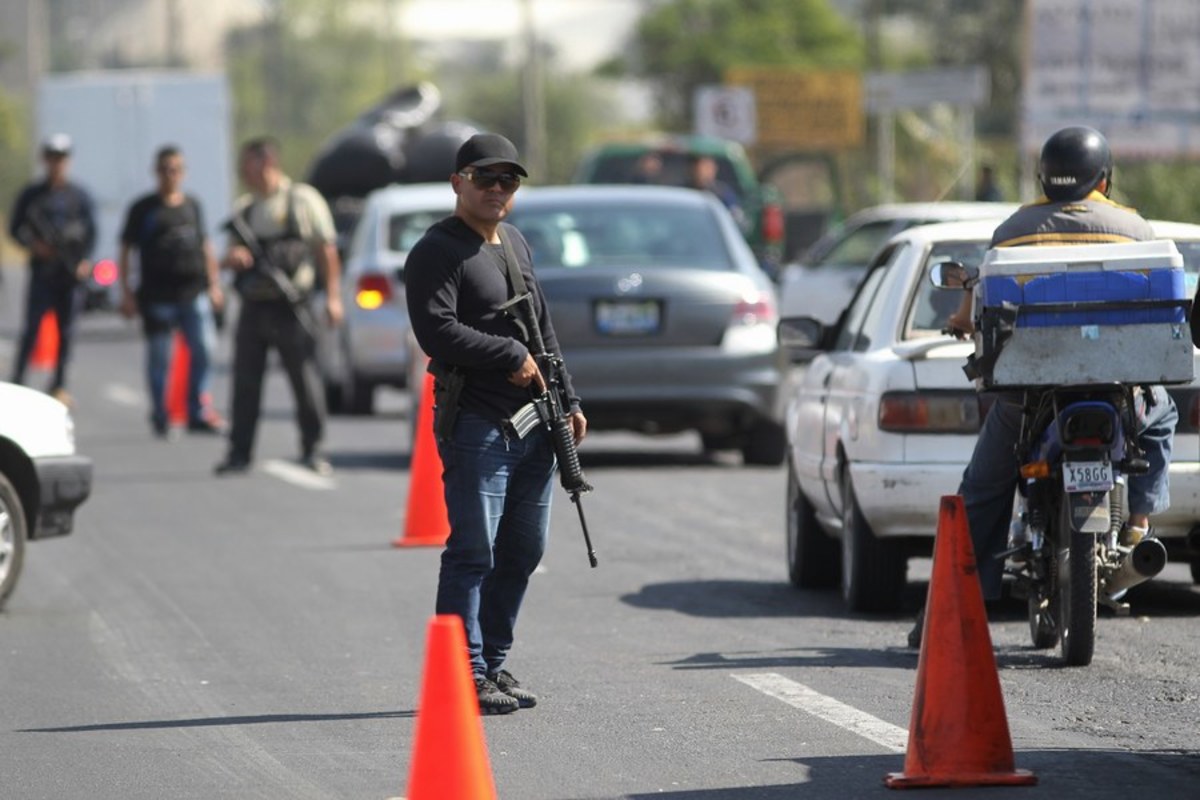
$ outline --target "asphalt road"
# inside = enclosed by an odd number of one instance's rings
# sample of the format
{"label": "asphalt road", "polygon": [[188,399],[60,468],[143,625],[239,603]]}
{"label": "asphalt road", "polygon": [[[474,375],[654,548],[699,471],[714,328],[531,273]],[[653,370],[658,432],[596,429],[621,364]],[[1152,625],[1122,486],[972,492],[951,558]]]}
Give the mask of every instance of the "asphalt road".
{"label": "asphalt road", "polygon": [[[373,419],[334,418],[328,439],[334,478],[314,481],[295,469],[296,436],[286,382],[272,369],[254,473],[220,480],[210,473],[224,448],[215,438],[152,439],[142,392],[138,329],[109,315],[91,315],[83,322],[72,379],[80,450],[96,460],[96,486],[70,537],[30,545],[24,577],[0,622],[0,799],[387,798],[405,795],[438,559],[435,548],[393,549],[404,528],[409,477],[408,404],[405,395],[390,391]],[[881,777],[903,768],[918,657],[903,641],[927,585],[928,561],[913,561],[907,613],[891,617],[852,617],[833,593],[797,592],[786,583],[783,561],[784,472],[700,456],[697,439],[595,435],[584,445],[584,466],[597,489],[584,500],[601,566],[589,570],[573,508],[557,491],[550,550],[530,589],[509,668],[542,697],[537,708],[483,721],[498,796],[510,800],[861,798],[888,796]],[[1174,565],[1138,598],[1133,617],[1101,619],[1095,662],[1085,669],[1059,668],[1055,653],[1031,650],[1021,606],[1001,608],[991,626],[1017,766],[1035,771],[1040,785],[1008,792],[1042,798],[1200,797],[1200,637],[1195,636],[1200,597],[1184,568]],[[0,307],[0,368],[7,370],[18,313],[10,274]],[[214,387],[219,406],[227,406],[226,338]],[[998,789],[952,789],[939,798],[996,797]]]}

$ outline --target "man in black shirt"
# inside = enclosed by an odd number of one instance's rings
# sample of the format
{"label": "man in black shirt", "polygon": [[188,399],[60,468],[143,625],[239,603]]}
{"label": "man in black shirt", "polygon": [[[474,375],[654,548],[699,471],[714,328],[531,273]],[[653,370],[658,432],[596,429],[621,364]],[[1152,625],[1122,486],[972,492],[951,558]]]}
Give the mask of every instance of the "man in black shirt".
{"label": "man in black shirt", "polygon": [[24,323],[11,382],[22,384],[43,316],[51,310],[56,314],[59,331],[58,356],[50,393],[65,404],[70,404],[71,399],[65,388],[66,370],[70,355],[75,317],[80,303],[79,285],[90,269],[89,257],[95,242],[96,232],[92,201],[83,188],[67,179],[72,143],[66,134],[54,134],[43,143],[42,156],[46,177],[24,188],[17,199],[10,220],[10,236],[30,250],[30,273]]}
{"label": "man in black shirt", "polygon": [[[158,190],[136,200],[128,210],[121,238],[119,262],[122,295],[121,312],[128,318],[140,313],[147,342],[146,374],[151,400],[151,426],[156,436],[165,437],[169,431],[165,394],[172,330],[180,329],[186,341],[190,356],[187,407],[187,429],[193,432],[220,433],[220,421],[208,402],[209,367],[216,340],[213,310],[223,304],[214,251],[206,235],[200,201],[181,190],[186,164],[177,146],[162,146],[154,159]],[[131,288],[130,254],[135,247],[138,251],[139,275],[136,292]]]}
{"label": "man in black shirt", "polygon": [[[530,576],[541,560],[547,540],[555,455],[548,432],[541,426],[521,437],[509,421],[531,398],[531,386],[545,390],[545,381],[517,323],[501,307],[513,297],[505,251],[511,254],[530,293],[546,348],[557,355],[559,349],[547,307],[533,270],[530,249],[518,230],[504,222],[525,171],[511,142],[496,134],[479,134],[468,139],[458,151],[451,183],[457,197],[454,215],[435,224],[412,249],[405,266],[406,296],[413,332],[441,375],[460,375],[464,384],[456,407],[450,409],[440,400],[434,416],[451,530],[441,562],[436,606],[437,614],[456,614],[463,619],[480,708],[486,714],[506,713],[536,704],[536,695],[521,686],[503,666],[514,637],[514,626]],[[586,434],[586,421],[567,379],[572,429],[577,442]],[[451,431],[439,422],[444,414],[457,414]]]}

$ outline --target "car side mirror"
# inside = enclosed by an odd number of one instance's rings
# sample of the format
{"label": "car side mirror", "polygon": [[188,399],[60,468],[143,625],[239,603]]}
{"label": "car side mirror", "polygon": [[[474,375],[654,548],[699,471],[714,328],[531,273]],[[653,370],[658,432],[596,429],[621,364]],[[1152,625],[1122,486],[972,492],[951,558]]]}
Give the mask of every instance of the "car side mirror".
{"label": "car side mirror", "polygon": [[828,329],[817,319],[810,317],[793,317],[781,319],[777,327],[777,338],[781,349],[793,364],[810,361],[815,352],[826,349],[825,341]]}
{"label": "car side mirror", "polygon": [[930,281],[936,287],[942,289],[971,289],[978,281],[978,269],[974,267],[968,267],[959,262],[951,261],[946,261],[933,264],[930,269]]}

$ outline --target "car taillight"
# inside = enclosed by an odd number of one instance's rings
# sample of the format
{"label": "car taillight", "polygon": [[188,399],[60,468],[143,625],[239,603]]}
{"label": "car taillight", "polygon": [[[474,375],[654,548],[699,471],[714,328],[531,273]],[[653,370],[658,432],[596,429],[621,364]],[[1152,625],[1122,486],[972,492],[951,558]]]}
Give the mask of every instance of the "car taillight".
{"label": "car taillight", "polygon": [[97,285],[104,287],[112,286],[117,280],[119,271],[116,263],[110,259],[102,259],[94,264],[92,272],[93,278]]}
{"label": "car taillight", "polygon": [[731,325],[745,325],[768,324],[773,326],[777,320],[777,314],[774,303],[769,295],[754,293],[744,297],[735,305],[731,321]]}
{"label": "car taillight", "polygon": [[762,235],[765,242],[773,244],[782,242],[785,235],[785,220],[782,206],[775,204],[768,204],[763,207],[762,214]]}
{"label": "car taillight", "polygon": [[753,292],[744,296],[736,303],[721,343],[722,350],[745,354],[771,352],[776,348],[776,338],[775,327],[778,320],[778,316],[774,300],[769,294]]}
{"label": "car taillight", "polygon": [[357,282],[355,297],[356,304],[361,308],[368,310],[377,309],[392,298],[392,289],[390,279],[385,275],[377,273],[367,273],[360,276]]}
{"label": "car taillight", "polygon": [[982,417],[979,397],[973,392],[922,393],[916,392],[888,392],[881,397],[878,416],[879,428],[884,431],[900,433],[943,433],[966,434],[979,432]]}

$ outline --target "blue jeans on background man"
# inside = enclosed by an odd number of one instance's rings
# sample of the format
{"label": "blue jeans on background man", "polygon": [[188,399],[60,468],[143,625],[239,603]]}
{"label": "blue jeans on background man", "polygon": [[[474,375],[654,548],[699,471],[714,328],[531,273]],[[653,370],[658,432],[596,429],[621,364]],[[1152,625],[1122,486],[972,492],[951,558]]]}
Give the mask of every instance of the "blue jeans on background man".
{"label": "blue jeans on background man", "polygon": [[216,346],[216,333],[211,304],[208,295],[202,292],[192,299],[178,302],[145,302],[140,305],[147,340],[146,374],[152,405],[152,422],[156,430],[165,430],[168,423],[165,392],[172,349],[172,333],[177,329],[181,332],[189,351],[189,374],[187,408],[189,426],[205,425],[205,400],[208,390],[211,356]]}
{"label": "blue jeans on background man", "polygon": [[521,439],[505,435],[496,424],[469,412],[461,412],[450,440],[437,443],[443,464],[443,483],[451,530],[441,561],[436,606],[437,614],[456,614],[463,619],[472,669],[477,677],[500,670],[514,639],[514,628],[530,576],[539,563],[547,543],[554,471],[556,463],[550,439],[540,428]]}
{"label": "blue jeans on background man", "polygon": [[[1015,494],[1018,486],[1020,462],[1014,448],[1019,436],[1022,412],[1020,394],[1000,394],[984,420],[971,460],[964,472],[958,493],[963,496],[984,599],[992,600],[1001,597],[1003,562],[994,556],[1006,550]],[[1168,472],[1174,431],[1178,416],[1176,405],[1162,386],[1153,386],[1154,405],[1147,407],[1142,393],[1137,396],[1137,443],[1144,451],[1150,467],[1146,474],[1128,476],[1128,510],[1130,514],[1152,514],[1164,511],[1169,507]]]}

